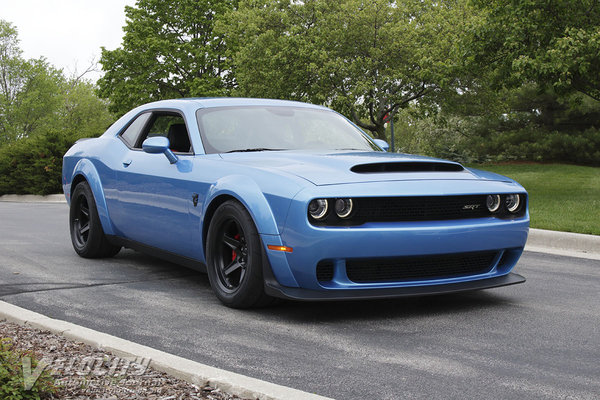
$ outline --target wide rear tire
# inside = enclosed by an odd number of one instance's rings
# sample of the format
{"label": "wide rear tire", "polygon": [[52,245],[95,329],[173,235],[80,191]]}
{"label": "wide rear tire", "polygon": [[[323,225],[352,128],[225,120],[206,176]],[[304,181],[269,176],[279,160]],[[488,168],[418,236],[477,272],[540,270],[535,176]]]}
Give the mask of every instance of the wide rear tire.
{"label": "wide rear tire", "polygon": [[209,226],[207,241],[207,270],[211,286],[218,299],[224,304],[233,308],[241,308],[260,307],[270,304],[274,299],[264,293],[263,262],[263,250],[261,240],[254,223],[246,209],[237,201],[231,200],[224,203],[217,208]]}
{"label": "wide rear tire", "polygon": [[119,252],[121,247],[111,244],[105,236],[98,214],[94,196],[88,183],[84,181],[76,186],[71,195],[70,216],[70,233],[73,246],[78,255],[85,258],[96,258],[111,257],[115,255]]}

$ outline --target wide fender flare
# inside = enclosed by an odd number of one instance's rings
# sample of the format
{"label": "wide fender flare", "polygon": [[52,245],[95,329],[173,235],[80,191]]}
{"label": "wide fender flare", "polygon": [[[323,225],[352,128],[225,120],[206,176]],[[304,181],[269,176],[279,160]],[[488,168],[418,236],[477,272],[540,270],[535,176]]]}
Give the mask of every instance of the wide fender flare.
{"label": "wide fender flare", "polygon": [[[89,159],[82,159],[76,164],[71,177],[71,185],[78,175],[80,175],[84,177],[88,183],[92,191],[96,206],[103,230],[106,235],[114,235],[114,230],[111,222],[101,181],[97,169]],[[72,193],[72,187],[70,190],[70,196]]]}
{"label": "wide fender flare", "polygon": [[218,180],[209,189],[204,206],[203,215],[206,215],[207,209],[216,197],[226,195],[236,199],[243,204],[253,219],[259,234],[275,235],[279,235],[276,221],[270,206],[261,189],[256,182],[247,176],[237,175],[229,175]]}

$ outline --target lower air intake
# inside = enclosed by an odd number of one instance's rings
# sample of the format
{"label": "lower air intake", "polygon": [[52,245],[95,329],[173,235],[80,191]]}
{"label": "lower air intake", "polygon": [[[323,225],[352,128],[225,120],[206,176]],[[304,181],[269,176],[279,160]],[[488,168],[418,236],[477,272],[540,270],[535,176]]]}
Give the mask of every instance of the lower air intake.
{"label": "lower air intake", "polygon": [[359,283],[376,282],[430,280],[465,276],[482,274],[490,271],[498,252],[494,251],[461,253],[442,255],[375,259],[363,259],[347,260],[346,265],[347,276],[352,281]]}

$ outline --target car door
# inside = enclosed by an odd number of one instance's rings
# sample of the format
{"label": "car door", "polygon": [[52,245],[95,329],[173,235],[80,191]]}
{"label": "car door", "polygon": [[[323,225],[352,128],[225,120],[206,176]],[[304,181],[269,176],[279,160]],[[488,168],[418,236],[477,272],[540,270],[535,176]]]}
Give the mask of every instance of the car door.
{"label": "car door", "polygon": [[[144,125],[137,134],[125,130],[121,136],[124,143],[128,147],[121,164],[117,169],[117,185],[118,211],[112,215],[115,226],[124,237],[146,245],[188,257],[193,254],[189,207],[192,203],[191,177],[194,157],[185,120],[180,113],[169,111],[159,111],[140,116],[146,119],[137,125]],[[173,164],[162,154],[150,154],[142,151],[142,144],[145,139],[154,136],[165,136],[169,138],[171,149],[180,160]]]}

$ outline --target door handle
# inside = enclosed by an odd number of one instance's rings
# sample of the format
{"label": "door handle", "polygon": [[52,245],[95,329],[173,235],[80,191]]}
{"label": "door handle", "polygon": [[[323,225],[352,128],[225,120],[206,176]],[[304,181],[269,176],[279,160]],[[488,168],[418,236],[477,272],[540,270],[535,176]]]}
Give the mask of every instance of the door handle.
{"label": "door handle", "polygon": [[128,160],[123,161],[123,165],[124,167],[128,167],[132,162],[132,160],[130,159],[126,159]]}

